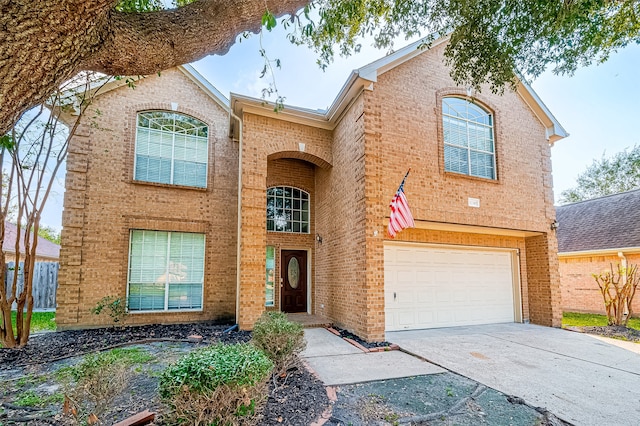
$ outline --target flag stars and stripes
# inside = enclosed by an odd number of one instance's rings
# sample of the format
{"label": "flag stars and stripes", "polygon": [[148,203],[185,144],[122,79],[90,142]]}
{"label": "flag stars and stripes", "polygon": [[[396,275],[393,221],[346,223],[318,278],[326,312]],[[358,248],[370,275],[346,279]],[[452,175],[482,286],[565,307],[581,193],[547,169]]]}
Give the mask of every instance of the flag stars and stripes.
{"label": "flag stars and stripes", "polygon": [[415,227],[414,219],[410,210],[407,199],[404,192],[404,183],[409,173],[408,171],[403,180],[390,204],[391,211],[389,224],[388,227],[388,233],[389,237],[393,238],[403,229]]}

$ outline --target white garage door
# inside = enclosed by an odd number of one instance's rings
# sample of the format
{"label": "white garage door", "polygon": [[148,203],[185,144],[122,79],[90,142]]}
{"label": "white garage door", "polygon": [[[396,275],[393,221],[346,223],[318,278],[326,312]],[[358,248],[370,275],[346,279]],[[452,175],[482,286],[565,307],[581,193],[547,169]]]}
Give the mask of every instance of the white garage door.
{"label": "white garage door", "polygon": [[440,248],[432,246],[392,244],[386,244],[384,257],[385,269],[385,299],[386,331],[510,322],[514,322],[514,293],[512,259],[512,252],[475,249]]}

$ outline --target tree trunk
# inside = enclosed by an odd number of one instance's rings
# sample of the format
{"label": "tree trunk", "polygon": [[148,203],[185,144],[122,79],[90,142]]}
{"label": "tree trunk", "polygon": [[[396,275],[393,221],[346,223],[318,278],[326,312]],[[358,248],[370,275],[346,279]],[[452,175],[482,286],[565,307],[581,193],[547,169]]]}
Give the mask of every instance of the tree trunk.
{"label": "tree trunk", "polygon": [[200,59],[209,54],[225,54],[235,41],[236,36],[244,31],[259,31],[262,15],[268,10],[276,16],[294,12],[309,2],[308,0],[200,0],[177,9],[145,13],[122,13],[114,10],[117,0],[0,0],[0,106],[0,135],[5,134],[25,110],[45,101],[54,89],[80,71],[86,70],[99,71],[111,75],[146,75]]}

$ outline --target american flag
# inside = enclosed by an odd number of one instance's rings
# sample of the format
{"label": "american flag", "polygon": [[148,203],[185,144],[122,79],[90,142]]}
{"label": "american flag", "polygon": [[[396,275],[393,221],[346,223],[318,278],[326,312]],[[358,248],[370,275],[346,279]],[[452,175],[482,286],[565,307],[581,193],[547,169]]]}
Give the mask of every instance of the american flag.
{"label": "american flag", "polygon": [[407,177],[409,175],[410,169],[409,169],[398,189],[390,204],[391,211],[389,224],[388,227],[388,233],[389,237],[394,238],[396,234],[403,230],[403,229],[416,227],[404,191],[404,184]]}

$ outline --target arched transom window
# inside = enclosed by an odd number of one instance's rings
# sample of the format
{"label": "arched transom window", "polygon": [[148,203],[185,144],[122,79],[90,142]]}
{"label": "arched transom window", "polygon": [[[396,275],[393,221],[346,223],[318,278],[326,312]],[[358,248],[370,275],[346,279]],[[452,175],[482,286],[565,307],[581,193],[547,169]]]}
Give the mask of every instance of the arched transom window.
{"label": "arched transom window", "polygon": [[471,103],[465,99],[454,97],[447,97],[442,100],[445,170],[451,172],[491,179],[496,179],[493,119],[492,115],[477,105]]}
{"label": "arched transom window", "polygon": [[267,191],[267,231],[302,233],[309,233],[309,194],[302,190],[296,188],[285,186],[270,187]]}
{"label": "arched transom window", "polygon": [[206,124],[192,117],[168,111],[150,111],[139,113],[137,119],[135,167],[134,180],[197,187],[206,188],[208,156],[208,128]]}

